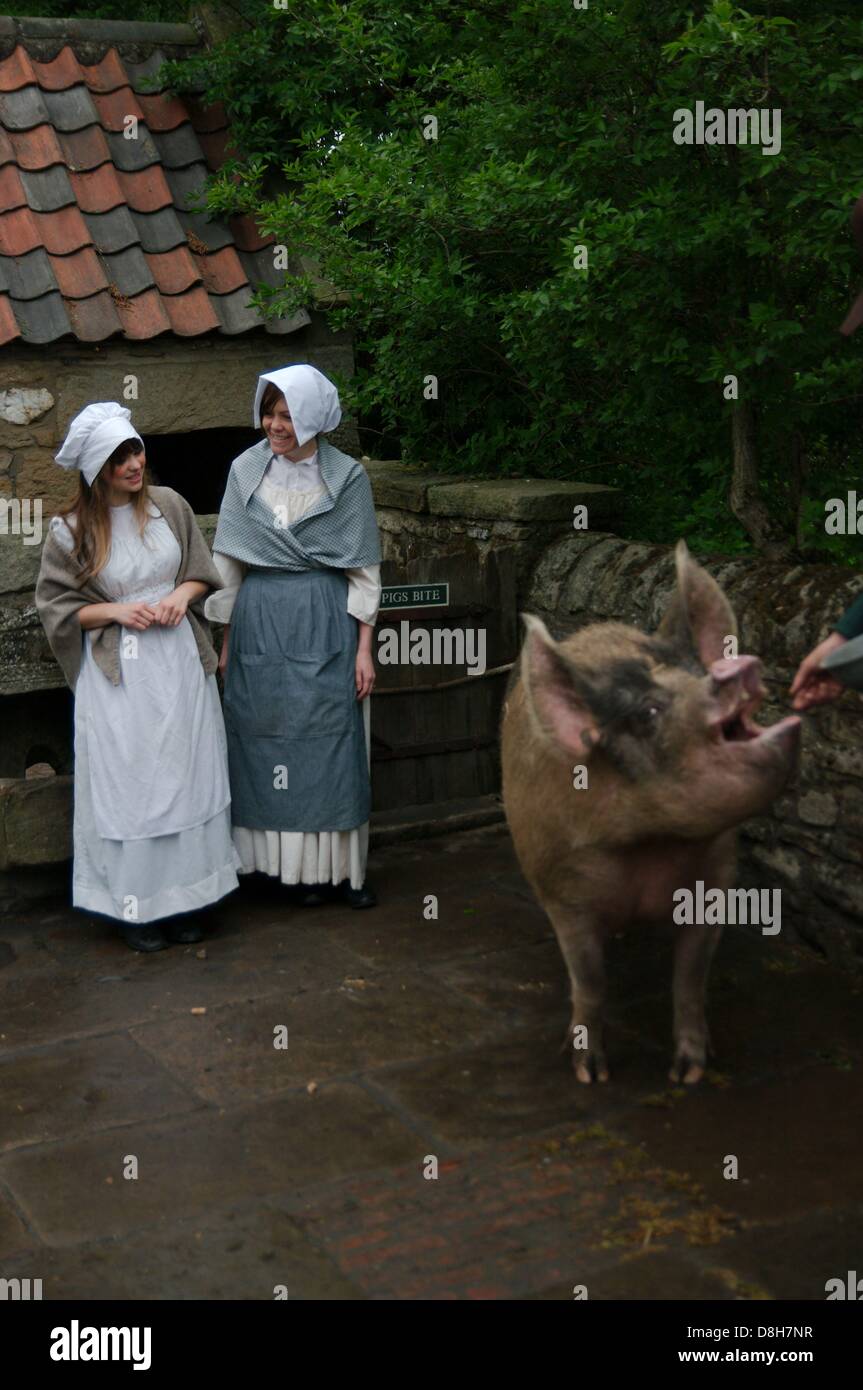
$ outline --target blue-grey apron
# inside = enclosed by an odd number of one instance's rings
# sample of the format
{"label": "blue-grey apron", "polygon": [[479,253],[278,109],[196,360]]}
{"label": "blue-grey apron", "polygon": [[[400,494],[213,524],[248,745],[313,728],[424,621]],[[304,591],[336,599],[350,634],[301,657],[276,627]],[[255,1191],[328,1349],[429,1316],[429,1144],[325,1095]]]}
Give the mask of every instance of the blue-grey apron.
{"label": "blue-grey apron", "polygon": [[348,580],[342,570],[316,569],[298,572],[276,569],[250,569],[241,585],[232,615],[224,704],[234,825],[260,830],[317,832],[354,829],[369,819],[371,801],[362,713],[355,686],[357,622],[347,611]]}

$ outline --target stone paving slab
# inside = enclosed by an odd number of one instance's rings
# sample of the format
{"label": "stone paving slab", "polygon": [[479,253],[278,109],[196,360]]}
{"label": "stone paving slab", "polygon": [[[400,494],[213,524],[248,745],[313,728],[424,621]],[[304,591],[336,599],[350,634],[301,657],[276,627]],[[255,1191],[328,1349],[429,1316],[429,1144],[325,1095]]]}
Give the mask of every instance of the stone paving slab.
{"label": "stone paving slab", "polygon": [[[67,1246],[150,1227],[158,1228],[221,1206],[228,1207],[245,1197],[262,1196],[347,1172],[354,1174],[382,1165],[404,1163],[423,1147],[420,1139],[386,1111],[359,1086],[336,1084],[313,1094],[292,1095],[222,1112],[197,1113],[182,1120],[134,1125],[72,1141],[20,1151],[0,1159],[0,1178],[46,1245]],[[125,1156],[138,1157],[139,1179],[123,1179]]]}
{"label": "stone paving slab", "polygon": [[[271,1095],[337,1076],[350,1076],[386,1064],[395,1055],[411,1061],[473,1041],[479,1041],[503,1029],[498,1020],[417,971],[405,972],[381,980],[368,975],[345,977],[340,989],[306,993],[290,1000],[274,995],[262,1000],[224,1006],[201,1017],[180,1017],[133,1029],[133,1037],[200,1096],[218,1105],[230,1105],[252,1095]],[[275,1049],[275,1028],[287,1027],[288,1049]]]}
{"label": "stone paving slab", "polygon": [[0,1195],[0,1258],[3,1262],[4,1277],[10,1277],[16,1272],[12,1270],[10,1276],[5,1274],[9,1258],[29,1249],[34,1243],[34,1239],[9,1201]]}
{"label": "stone paving slab", "polygon": [[418,897],[408,908],[405,900],[385,904],[374,911],[353,913],[354,920],[346,921],[343,911],[334,919],[321,919],[339,942],[370,963],[384,969],[421,962],[424,967],[435,962],[474,956],[536,941],[551,941],[559,959],[547,919],[538,907],[526,905],[514,913],[511,898],[490,888],[458,895],[454,892],[440,893],[438,920],[426,920],[423,915],[422,899]]}
{"label": "stone paving slab", "polygon": [[82,1299],[107,1300],[274,1300],[276,1286],[285,1286],[289,1301],[362,1299],[364,1294],[306,1239],[290,1216],[265,1199],[253,1205],[172,1223],[167,1230],[129,1234],[116,1240],[89,1243],[67,1249],[31,1251],[4,1264],[5,1277],[42,1278],[44,1300]]}
{"label": "stone paving slab", "polygon": [[60,1048],[21,1054],[0,1060],[0,1113],[4,1117],[0,1134],[0,1154],[22,1147],[48,1142],[191,1110],[200,1104],[195,1094],[176,1081],[164,1067],[123,1034],[69,1043]]}

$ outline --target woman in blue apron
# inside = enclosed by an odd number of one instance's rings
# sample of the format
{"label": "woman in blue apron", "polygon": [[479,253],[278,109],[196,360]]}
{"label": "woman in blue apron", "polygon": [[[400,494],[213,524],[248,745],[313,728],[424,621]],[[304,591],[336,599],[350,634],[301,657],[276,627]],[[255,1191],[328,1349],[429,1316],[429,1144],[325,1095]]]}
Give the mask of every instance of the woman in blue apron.
{"label": "woman in blue apron", "polygon": [[314,367],[300,363],[260,376],[252,416],[266,438],[234,460],[222,504],[213,555],[226,586],[207,600],[206,617],[226,624],[221,659],[232,800],[233,835],[244,873],[259,871],[298,888],[301,902],[309,906],[322,900],[322,885],[331,884],[352,907],[373,907],[376,898],[365,883],[370,803],[368,698],[374,684],[372,637],[380,599],[380,543],[369,480],[362,466],[320,437],[339,423],[341,411],[336,387]]}

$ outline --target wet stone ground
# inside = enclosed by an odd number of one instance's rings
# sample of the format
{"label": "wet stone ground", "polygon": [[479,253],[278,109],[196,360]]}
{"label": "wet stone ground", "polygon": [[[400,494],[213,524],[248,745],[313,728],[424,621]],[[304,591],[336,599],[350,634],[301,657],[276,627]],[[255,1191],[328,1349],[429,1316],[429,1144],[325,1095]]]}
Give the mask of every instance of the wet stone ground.
{"label": "wet stone ground", "polygon": [[[568,1017],[566,974],[550,929],[518,872],[505,829],[491,828],[377,851],[370,872],[382,900],[375,911],[289,908],[276,884],[250,879],[222,906],[220,928],[206,943],[143,957],[129,951],[107,924],[61,906],[5,923],[0,931],[0,1277],[42,1278],[44,1298],[272,1299],[277,1285],[299,1299],[571,1299],[577,1285],[592,1299],[824,1299],[826,1280],[863,1267],[863,997],[860,983],[774,938],[727,931],[711,979],[711,1021],[718,1053],[705,1085],[690,1093],[666,1081],[670,1052],[670,942],[646,933],[613,941],[608,1044],[613,1078],[606,1087],[578,1088],[561,1045]],[[437,895],[439,919],[425,920],[423,901]],[[288,1029],[287,1049],[273,1046],[281,1026]],[[734,1154],[739,1177],[723,1177]]]}

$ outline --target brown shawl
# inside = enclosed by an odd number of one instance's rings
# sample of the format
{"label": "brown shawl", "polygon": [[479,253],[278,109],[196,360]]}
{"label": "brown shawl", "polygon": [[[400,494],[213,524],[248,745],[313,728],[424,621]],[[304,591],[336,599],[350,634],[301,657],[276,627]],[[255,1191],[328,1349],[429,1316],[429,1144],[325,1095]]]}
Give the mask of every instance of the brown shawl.
{"label": "brown shawl", "polygon": [[[100,670],[115,685],[120,685],[120,625],[115,623],[83,633],[77,614],[82,607],[113,601],[100,584],[98,575],[83,583],[79,583],[80,568],[49,531],[43,546],[40,573],[35,592],[36,606],[49,643],[70,687],[74,690],[80,670],[83,636],[89,637],[92,654]],[[212,591],[225,587],[190,506],[178,493],[167,487],[151,487],[148,494],[164,517],[181,548],[181,559],[176,581],[177,586],[188,581],[201,581]],[[206,594],[189,606],[187,613],[205,672],[209,676],[217,670],[218,658],[210,640],[209,627],[202,612]]]}

